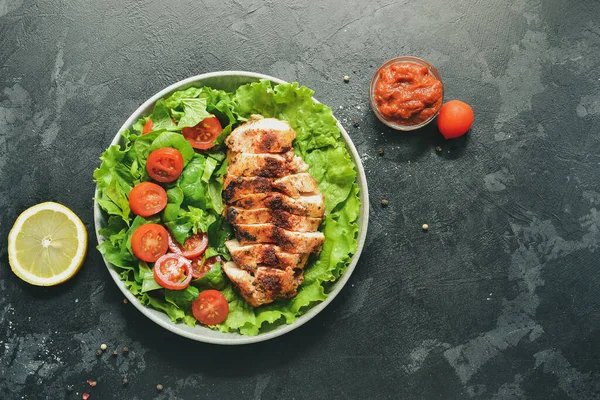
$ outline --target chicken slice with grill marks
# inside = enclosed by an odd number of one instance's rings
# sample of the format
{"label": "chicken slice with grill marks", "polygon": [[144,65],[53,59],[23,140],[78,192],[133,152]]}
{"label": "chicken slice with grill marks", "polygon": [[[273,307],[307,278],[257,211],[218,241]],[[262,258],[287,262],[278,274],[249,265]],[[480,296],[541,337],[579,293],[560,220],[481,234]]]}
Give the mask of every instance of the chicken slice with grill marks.
{"label": "chicken slice with grill marks", "polygon": [[236,176],[254,176],[275,178],[285,176],[289,174],[304,172],[308,171],[308,165],[299,157],[294,155],[293,151],[281,154],[265,154],[243,153],[236,153],[229,151],[228,156],[229,160],[227,169],[227,173]]}
{"label": "chicken slice with grill marks", "polygon": [[296,136],[295,132],[287,122],[273,118],[265,118],[253,115],[249,121],[235,128],[227,138],[225,142],[229,150],[238,153],[286,153],[292,149],[292,143]]}
{"label": "chicken slice with grill marks", "polygon": [[317,181],[309,173],[305,172],[304,173],[292,174],[273,180],[273,185],[274,189],[281,191],[294,198],[301,196],[299,195],[313,194],[319,192]]}
{"label": "chicken slice with grill marks", "polygon": [[296,268],[303,269],[309,257],[309,254],[294,254],[286,252],[276,245],[272,244],[259,244],[241,245],[237,240],[233,239],[225,243],[232,257],[232,260],[241,268],[251,272],[260,266],[270,267],[279,269]]}
{"label": "chicken slice with grill marks", "polygon": [[279,269],[294,268],[301,268],[300,263],[302,258],[302,254],[294,254],[286,252],[276,245],[272,244],[258,244],[242,245],[235,239],[224,242],[232,257],[232,259],[240,268],[251,271],[255,271],[256,267],[262,265]]}
{"label": "chicken slice with grill marks", "polygon": [[241,245],[257,243],[275,243],[282,249],[287,252],[298,254],[305,253],[319,253],[324,240],[324,236],[322,232],[317,231],[313,232],[295,232],[283,229],[271,224],[239,224],[235,226],[235,235]]}
{"label": "chicken slice with grill marks", "polygon": [[230,204],[244,196],[257,193],[282,192],[293,198],[297,198],[303,194],[313,194],[318,191],[317,181],[307,172],[297,174],[289,175],[279,178],[251,177],[239,177],[228,174],[225,179],[223,187],[223,198],[226,204]]}
{"label": "chicken slice with grill marks", "polygon": [[282,210],[274,210],[266,208],[251,209],[249,210],[231,206],[226,208],[226,218],[231,225],[246,224],[259,224],[270,223],[282,228],[292,231],[301,232],[308,232],[317,231],[323,219],[312,217],[295,215]]}
{"label": "chicken slice with grill marks", "polygon": [[266,267],[257,267],[254,273],[248,272],[240,268],[233,262],[228,262],[223,265],[223,270],[228,277],[235,285],[244,299],[252,306],[256,307],[267,303],[271,303],[279,297],[289,298],[297,295],[297,289],[303,280],[302,269],[298,268],[287,268],[284,270]]}
{"label": "chicken slice with grill marks", "polygon": [[325,212],[324,198],[321,193],[307,196],[300,196],[295,199],[281,193],[263,193],[244,196],[232,203],[233,206],[246,209],[267,208],[273,210],[280,210],[285,211],[291,214],[306,216],[317,218],[322,218]]}

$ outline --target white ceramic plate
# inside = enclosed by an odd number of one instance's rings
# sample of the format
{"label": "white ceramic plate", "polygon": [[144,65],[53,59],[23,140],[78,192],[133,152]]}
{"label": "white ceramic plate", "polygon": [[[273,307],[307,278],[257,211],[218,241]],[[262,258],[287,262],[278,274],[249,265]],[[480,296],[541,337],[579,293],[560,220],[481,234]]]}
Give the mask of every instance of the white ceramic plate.
{"label": "white ceramic plate", "polygon": [[[358,222],[358,247],[346,271],[332,286],[327,299],[311,308],[289,325],[282,325],[274,329],[256,336],[246,336],[236,333],[224,333],[199,325],[191,327],[181,323],[173,323],[166,314],[143,305],[138,300],[127,288],[112,265],[105,261],[107,267],[113,279],[130,303],[151,320],[166,329],[174,333],[197,341],[225,345],[232,345],[253,343],[271,339],[284,334],[302,325],[315,316],[329,304],[343,288],[355,268],[364,245],[367,230],[369,210],[369,201],[367,183],[363,167],[356,149],[346,131],[338,121],[337,125],[341,132],[351,156],[356,166],[358,174],[357,180],[360,190],[361,207]],[[151,113],[154,103],[175,91],[185,89],[192,86],[206,86],[227,91],[233,91],[242,85],[263,79],[267,79],[276,84],[287,83],[277,78],[261,74],[241,71],[220,71],[191,77],[176,83],[160,91],[143,103],[127,120],[120,129],[119,132],[131,127],[139,118]],[[97,202],[94,202],[94,220],[98,243],[102,243],[104,239],[98,232],[107,222]],[[119,144],[122,139],[118,132],[110,145]]]}

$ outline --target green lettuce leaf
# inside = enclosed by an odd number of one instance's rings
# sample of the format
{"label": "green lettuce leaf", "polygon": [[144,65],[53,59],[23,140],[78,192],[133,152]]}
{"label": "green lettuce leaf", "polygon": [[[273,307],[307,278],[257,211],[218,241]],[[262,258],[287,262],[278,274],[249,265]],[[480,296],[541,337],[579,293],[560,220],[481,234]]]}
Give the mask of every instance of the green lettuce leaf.
{"label": "green lettuce leaf", "polygon": [[107,262],[111,263],[117,267],[128,270],[133,270],[134,260],[124,244],[126,240],[128,227],[122,218],[114,216],[110,216],[106,227],[103,228],[98,232],[106,239],[97,247]]}
{"label": "green lettuce leaf", "polygon": [[198,99],[182,99],[181,103],[183,107],[183,113],[180,118],[178,123],[178,127],[182,128],[187,127],[191,127],[196,125],[206,118],[213,116],[206,110],[206,99],[196,98]]}
{"label": "green lettuce leaf", "polygon": [[199,98],[203,90],[200,88],[191,87],[182,91],[177,91],[165,100],[165,106],[171,111],[171,115],[178,121],[177,126],[180,129],[186,127],[191,127],[196,125],[203,120],[211,116],[211,115],[207,110],[207,98]]}
{"label": "green lettuce leaf", "polygon": [[187,237],[200,231],[203,232],[208,232],[210,226],[216,221],[217,217],[213,214],[192,206],[187,206],[188,210],[181,208],[176,218],[172,220],[164,220],[165,225],[173,236],[179,243],[183,243]]}
{"label": "green lettuce leaf", "polygon": [[155,138],[150,146],[149,145],[148,151],[151,152],[154,150],[162,148],[172,148],[176,149],[181,153],[184,163],[184,167],[193,158],[195,154],[194,150],[190,144],[180,133],[166,131],[161,133]]}
{"label": "green lettuce leaf", "polygon": [[144,126],[151,117],[149,114],[148,116],[141,118],[132,125],[132,129],[140,135],[142,134]]}
{"label": "green lettuce leaf", "polygon": [[98,185],[98,195],[96,200],[100,205],[109,215],[113,215],[121,217],[128,224],[130,220],[129,214],[130,212],[128,200],[128,195],[135,183],[135,178],[131,170],[131,165],[128,163],[126,155],[130,149],[128,145],[123,149],[117,145],[113,145],[108,148],[100,158],[102,162],[99,168],[94,171],[94,179]]}
{"label": "green lettuce leaf", "polygon": [[206,209],[207,203],[206,193],[207,193],[206,183],[202,181],[202,176],[203,176],[206,163],[206,158],[200,154],[195,154],[194,156],[182,173],[177,183],[183,192],[184,196],[184,204]]}
{"label": "green lettuce leaf", "polygon": [[224,274],[221,268],[221,263],[215,263],[207,274],[200,278],[194,281],[194,285],[202,289],[208,289],[212,288],[217,289],[222,289],[226,287],[229,283],[226,279]]}
{"label": "green lettuce leaf", "polygon": [[201,94],[203,89],[195,87],[191,87],[184,90],[180,90],[175,92],[165,99],[165,104],[167,108],[172,109],[178,109],[182,108],[181,105],[183,99],[197,98]]}
{"label": "green lettuce leaf", "polygon": [[153,122],[153,130],[177,130],[178,128],[176,123],[172,120],[171,116],[170,111],[165,102],[165,100],[161,99],[156,102],[152,113],[151,118]]}

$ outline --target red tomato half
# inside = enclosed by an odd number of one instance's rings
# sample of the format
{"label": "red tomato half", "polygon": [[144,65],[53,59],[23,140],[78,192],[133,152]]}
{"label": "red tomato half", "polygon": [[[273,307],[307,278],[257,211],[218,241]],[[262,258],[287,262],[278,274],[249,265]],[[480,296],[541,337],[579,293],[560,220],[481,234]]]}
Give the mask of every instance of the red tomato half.
{"label": "red tomato half", "polygon": [[142,136],[151,132],[153,128],[153,123],[152,119],[149,119],[144,125],[142,131]]}
{"label": "red tomato half", "polygon": [[229,312],[229,306],[227,301],[223,294],[216,290],[212,289],[210,290],[206,290],[200,293],[198,299],[192,302],[192,312],[195,318],[200,322],[206,325],[216,325],[226,320]]}
{"label": "red tomato half", "polygon": [[192,273],[193,279],[198,279],[202,277],[208,273],[217,262],[224,262],[221,256],[217,255],[207,259],[203,262],[201,257],[196,258],[191,261]]}
{"label": "red tomato half", "polygon": [[147,262],[154,262],[167,252],[168,248],[168,233],[165,228],[157,224],[144,224],[137,228],[132,235],[131,242],[132,250],[136,257]]}
{"label": "red tomato half", "polygon": [[467,104],[458,100],[453,100],[444,104],[441,108],[437,118],[438,128],[441,134],[447,139],[457,138],[465,134],[471,127],[474,120],[474,114],[472,108]]}
{"label": "red tomato half", "polygon": [[161,148],[151,152],[147,160],[146,169],[151,178],[159,182],[173,182],[179,177],[183,169],[183,158],[181,154],[178,150],[171,148]]}
{"label": "red tomato half", "polygon": [[149,182],[142,182],[134,187],[129,194],[129,205],[132,212],[139,216],[146,217],[153,215],[163,210],[167,204],[167,195],[165,189],[155,183]]}
{"label": "red tomato half", "polygon": [[206,249],[208,245],[208,237],[207,233],[200,232],[187,238],[182,246],[169,234],[169,246],[170,250],[174,253],[182,256],[188,259],[192,259],[198,257],[202,255]]}
{"label": "red tomato half", "polygon": [[205,119],[193,127],[186,127],[182,129],[182,134],[194,148],[202,150],[208,149],[214,146],[213,143],[222,131],[223,129],[219,120],[214,116]]}
{"label": "red tomato half", "polygon": [[157,282],[166,289],[175,290],[181,290],[186,288],[189,284],[192,278],[192,274],[190,261],[179,255],[171,253],[164,255],[157,260],[154,266],[154,277]]}

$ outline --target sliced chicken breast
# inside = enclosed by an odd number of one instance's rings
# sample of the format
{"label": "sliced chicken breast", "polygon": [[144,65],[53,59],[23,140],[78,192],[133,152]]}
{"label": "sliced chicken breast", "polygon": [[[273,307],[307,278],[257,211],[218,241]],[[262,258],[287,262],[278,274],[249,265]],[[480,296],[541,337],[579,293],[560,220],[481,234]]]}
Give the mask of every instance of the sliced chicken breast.
{"label": "sliced chicken breast", "polygon": [[228,152],[229,161],[227,173],[236,176],[281,177],[290,174],[308,171],[308,166],[299,156],[294,156],[293,151],[281,154],[262,154]]}
{"label": "sliced chicken breast", "polygon": [[230,133],[225,142],[229,149],[234,152],[241,153],[286,153],[292,149],[292,143],[296,136],[296,133],[286,121],[280,120],[273,118],[263,118],[259,116],[253,116],[249,121],[239,126]]}
{"label": "sliced chicken breast", "polygon": [[322,219],[312,217],[295,215],[282,210],[273,210],[266,208],[262,208],[246,210],[241,208],[233,207],[228,207],[226,211],[226,217],[229,222],[234,225],[241,224],[259,224],[270,223],[282,228],[292,231],[303,232],[309,232],[317,230],[321,223]]}
{"label": "sliced chicken breast", "polygon": [[259,266],[266,266],[279,269],[294,268],[303,268],[304,265],[300,265],[302,259],[302,255],[289,253],[284,251],[276,245],[272,244],[254,244],[242,246],[237,240],[233,239],[226,242],[225,244],[231,255],[234,262],[241,268],[249,271],[253,271]]}
{"label": "sliced chicken breast", "polygon": [[315,195],[301,196],[295,199],[280,193],[262,193],[244,196],[232,203],[233,206],[246,209],[267,208],[273,210],[281,210],[293,214],[318,218],[322,218],[325,212],[324,198],[320,193]]}
{"label": "sliced chicken breast", "polygon": [[296,254],[307,253],[318,253],[324,241],[324,236],[322,232],[295,232],[286,230],[278,227],[272,224],[237,224],[235,228],[236,237],[241,245],[257,243],[276,243],[284,251]]}
{"label": "sliced chicken breast", "polygon": [[284,193],[291,197],[296,198],[303,194],[313,194],[318,190],[317,181],[308,173],[301,173],[278,178],[252,177],[239,177],[228,174],[225,179],[223,187],[223,198],[226,203],[230,204],[244,196],[259,193],[266,193],[275,191]]}
{"label": "sliced chicken breast", "polygon": [[242,177],[232,176],[228,174],[225,178],[223,188],[222,196],[225,203],[229,205],[243,197],[249,195],[253,195],[259,193],[269,193],[273,191],[272,179],[261,177]]}
{"label": "sliced chicken breast", "polygon": [[232,282],[238,289],[243,298],[252,306],[256,307],[266,303],[272,302],[279,297],[289,298],[295,296],[297,292],[297,288],[303,280],[302,270],[289,268],[283,270],[265,267],[258,267],[255,273],[250,273],[240,268],[233,262],[227,262],[222,267],[224,272]]}
{"label": "sliced chicken breast", "polygon": [[279,297],[291,297],[297,294],[297,288],[303,281],[303,270],[311,254],[320,252],[324,241],[324,234],[318,230],[325,213],[325,201],[316,181],[308,171],[308,165],[299,157],[294,155],[292,144],[297,134],[286,121],[252,115],[250,120],[236,128],[225,141],[228,148],[228,161],[227,174],[223,183],[223,200],[226,205],[224,214],[233,227],[237,239],[228,241],[226,245],[233,260],[225,264],[222,269],[247,302],[253,306],[271,303]]}
{"label": "sliced chicken breast", "polygon": [[318,186],[316,181],[309,173],[303,172],[305,173],[292,174],[273,180],[273,187],[287,194],[292,197],[296,198],[302,195],[318,193]]}

